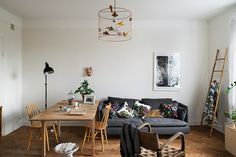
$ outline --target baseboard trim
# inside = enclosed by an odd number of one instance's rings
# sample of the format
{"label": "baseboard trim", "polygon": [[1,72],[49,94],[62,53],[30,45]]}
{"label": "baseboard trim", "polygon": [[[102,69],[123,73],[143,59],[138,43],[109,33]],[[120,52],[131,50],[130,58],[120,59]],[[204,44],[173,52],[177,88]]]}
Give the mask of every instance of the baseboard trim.
{"label": "baseboard trim", "polygon": [[7,136],[8,135],[22,126],[23,125],[19,124],[17,125],[11,130],[4,130],[3,128],[2,136]]}
{"label": "baseboard trim", "polygon": [[224,127],[220,124],[216,124],[214,128],[215,129],[220,132],[224,134]]}
{"label": "baseboard trim", "polygon": [[200,121],[196,120],[197,121],[193,120],[195,121],[190,121],[189,124],[190,126],[194,126],[198,125],[199,126],[200,125]]}

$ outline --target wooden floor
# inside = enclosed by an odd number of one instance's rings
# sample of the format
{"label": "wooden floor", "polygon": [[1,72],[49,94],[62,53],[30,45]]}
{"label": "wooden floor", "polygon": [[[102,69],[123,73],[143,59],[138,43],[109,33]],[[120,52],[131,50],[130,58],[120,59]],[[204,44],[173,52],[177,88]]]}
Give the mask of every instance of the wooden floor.
{"label": "wooden floor", "polygon": [[[191,132],[186,137],[186,156],[189,157],[232,157],[234,156],[228,153],[224,150],[224,135],[218,132],[214,131],[213,137],[209,138],[209,132],[208,128],[195,126],[191,128]],[[35,157],[40,156],[41,149],[41,145],[40,141],[33,141],[29,152],[26,151],[26,147],[28,138],[28,127],[21,127],[14,132],[9,135],[4,137],[0,137],[0,157]],[[96,141],[96,156],[101,157],[116,157],[120,156],[119,149],[119,137],[109,137],[109,144],[105,144],[105,151],[101,153],[101,146],[100,141]],[[81,146],[81,139],[84,133],[84,131],[79,127],[62,127],[62,136],[60,140],[62,142],[70,142],[68,141],[79,143]],[[90,152],[90,144],[86,143],[85,147],[83,152],[79,151],[74,154],[74,157],[81,156],[89,156]],[[56,144],[52,135],[50,138],[50,144],[51,150],[47,156],[50,157],[55,157],[60,156],[54,152],[53,148]],[[167,137],[160,137],[162,139],[166,141]]]}

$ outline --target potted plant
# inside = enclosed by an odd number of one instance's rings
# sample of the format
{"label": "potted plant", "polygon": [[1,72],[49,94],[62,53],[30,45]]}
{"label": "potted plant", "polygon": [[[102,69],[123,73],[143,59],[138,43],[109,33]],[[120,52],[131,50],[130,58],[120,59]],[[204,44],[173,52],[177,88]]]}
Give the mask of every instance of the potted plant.
{"label": "potted plant", "polygon": [[88,95],[95,92],[90,88],[89,89],[89,84],[87,80],[84,80],[80,85],[77,90],[75,90],[74,94],[79,93],[80,93],[83,99],[84,99],[85,94],[86,95]]}
{"label": "potted plant", "polygon": [[226,92],[228,95],[230,91],[235,87],[236,87],[236,81],[235,81],[232,83],[231,84],[226,90]]}
{"label": "potted plant", "polygon": [[231,119],[233,123],[233,127],[235,128],[236,118],[236,109],[231,112],[225,112],[225,115],[226,117]]}
{"label": "potted plant", "polygon": [[[231,112],[226,112],[223,114],[233,122],[233,126],[235,129],[236,117],[236,109],[235,109]],[[226,93],[229,94],[231,90],[235,87],[236,87],[236,82],[235,80],[232,84],[231,82],[230,88],[229,86],[226,90]]]}

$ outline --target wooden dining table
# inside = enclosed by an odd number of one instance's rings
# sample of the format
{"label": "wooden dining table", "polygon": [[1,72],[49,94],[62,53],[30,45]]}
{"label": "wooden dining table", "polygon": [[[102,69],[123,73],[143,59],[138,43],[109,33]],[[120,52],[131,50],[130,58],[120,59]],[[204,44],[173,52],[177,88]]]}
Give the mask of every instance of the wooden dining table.
{"label": "wooden dining table", "polygon": [[[85,109],[86,111],[86,113],[81,115],[71,114],[70,110],[68,111],[64,111],[64,107],[71,108],[71,111],[74,107],[72,105],[68,105],[68,101],[64,100],[57,103],[46,110],[41,112],[29,120],[32,121],[41,121],[42,125],[42,130],[41,128],[42,136],[42,150],[41,154],[43,157],[46,156],[46,122],[49,121],[86,121],[90,123],[88,124],[91,124],[92,141],[91,154],[93,156],[95,156],[95,139],[94,135],[95,129],[95,121],[96,113],[99,102],[100,101],[97,101],[93,104],[85,104],[81,102],[83,101],[78,101],[79,103],[79,109]],[[57,130],[59,131],[58,133],[60,134],[60,129]]]}

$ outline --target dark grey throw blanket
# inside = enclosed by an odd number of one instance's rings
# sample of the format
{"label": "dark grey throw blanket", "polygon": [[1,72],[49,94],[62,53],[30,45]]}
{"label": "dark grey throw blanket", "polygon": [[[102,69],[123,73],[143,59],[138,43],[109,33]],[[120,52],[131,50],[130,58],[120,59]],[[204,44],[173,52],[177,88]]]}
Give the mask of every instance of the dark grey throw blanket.
{"label": "dark grey throw blanket", "polygon": [[140,152],[139,140],[138,131],[137,127],[134,125],[128,123],[124,123],[122,130],[120,141],[120,152],[122,157],[133,157],[137,156]]}

